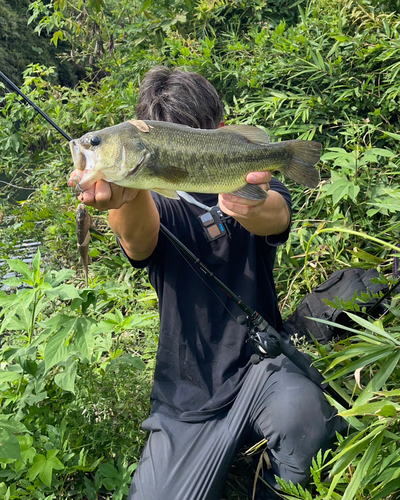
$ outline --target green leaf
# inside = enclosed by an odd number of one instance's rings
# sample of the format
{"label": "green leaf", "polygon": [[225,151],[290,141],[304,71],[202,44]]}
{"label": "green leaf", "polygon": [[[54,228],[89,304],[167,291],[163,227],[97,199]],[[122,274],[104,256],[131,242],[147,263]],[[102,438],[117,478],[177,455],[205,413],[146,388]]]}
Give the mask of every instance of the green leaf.
{"label": "green leaf", "polygon": [[23,280],[20,278],[14,277],[10,277],[12,278],[8,278],[2,281],[3,285],[7,286],[8,287],[17,287],[23,284]]}
{"label": "green leaf", "polygon": [[[380,500],[382,499],[391,497],[392,494],[400,490],[400,478],[396,478],[386,484],[384,484],[382,488],[378,490],[378,492],[373,495],[368,499],[370,500]],[[393,499],[395,498],[394,496]]]}
{"label": "green leaf", "polygon": [[111,491],[115,489],[120,486],[123,478],[123,475],[119,473],[117,469],[107,462],[106,464],[100,465],[99,470],[103,477],[102,482],[107,490]]}
{"label": "green leaf", "polygon": [[33,360],[29,359],[19,360],[20,365],[25,373],[34,376],[32,377],[36,377],[37,372],[38,368],[38,364]]}
{"label": "green leaf", "polygon": [[65,345],[66,340],[70,337],[70,329],[68,328],[66,329],[62,329],[52,337],[50,339],[47,343],[45,347],[44,353],[45,363],[45,371],[47,372],[55,365],[60,362],[65,360],[68,356],[71,350],[71,346]]}
{"label": "green leaf", "polygon": [[345,468],[365,449],[369,446],[370,436],[365,436],[362,440],[356,441],[352,446],[341,449],[341,454],[334,458],[335,463],[330,473],[331,476],[340,475]]}
{"label": "green leaf", "polygon": [[7,431],[9,433],[21,433],[28,432],[28,429],[26,428],[24,424],[15,420],[10,420],[11,415],[0,415],[0,429]]}
{"label": "green leaf", "polygon": [[132,356],[131,354],[125,354],[123,355],[118,357],[110,361],[107,366],[107,370],[112,369],[110,368],[115,368],[115,365],[126,364],[124,365],[129,365],[140,370],[141,370],[145,369],[146,365],[145,364],[140,357],[136,356]]}
{"label": "green leaf", "polygon": [[357,258],[366,262],[368,262],[374,266],[378,266],[384,262],[384,259],[382,259],[365,251],[358,248],[356,248],[353,251],[351,250],[348,251]]}
{"label": "green leaf", "polygon": [[59,38],[61,40],[65,39],[64,38],[64,34],[62,30],[57,30],[53,35],[52,40],[51,38],[51,43],[52,43],[57,47]]}
{"label": "green leaf", "polygon": [[22,275],[26,283],[32,286],[34,286],[34,274],[26,263],[20,260],[16,259],[5,259],[8,264],[11,270],[17,273]]}
{"label": "green leaf", "polygon": [[[348,373],[352,373],[359,368],[366,366],[390,355],[394,351],[389,347],[385,347],[377,348],[375,353],[362,357],[346,365],[345,367],[338,370],[326,377],[326,381],[334,380]],[[331,367],[328,368],[331,369]]]}
{"label": "green leaf", "polygon": [[386,396],[384,397],[391,397],[400,396],[400,389],[393,389],[395,390],[387,391],[380,391],[375,394]]}
{"label": "green leaf", "polygon": [[387,404],[383,406],[381,410],[377,411],[376,414],[382,417],[388,418],[392,418],[396,416],[398,411],[394,405],[392,404]]}
{"label": "green leaf", "polygon": [[62,470],[65,468],[62,463],[56,456],[59,450],[48,450],[46,457],[40,453],[34,457],[33,464],[29,471],[29,478],[31,482],[38,476],[46,486],[50,487],[51,486],[53,470]]}
{"label": "green leaf", "polygon": [[76,316],[69,316],[65,314],[58,314],[54,316],[38,323],[41,328],[48,330],[53,332],[59,329],[57,328],[63,327],[70,330],[75,326]]}
{"label": "green leaf", "polygon": [[392,343],[398,346],[400,346],[400,341],[399,341],[384,330],[373,323],[358,316],[351,313],[347,313],[351,319],[352,319],[361,326],[362,326],[367,330],[371,331],[382,337],[383,337]]}
{"label": "green leaf", "polygon": [[341,473],[347,466],[362,450],[368,446],[370,441],[378,434],[386,430],[386,424],[382,424],[373,428],[373,429],[368,435],[364,435],[368,429],[365,429],[360,432],[349,437],[343,442],[340,445],[335,456],[330,461],[326,463],[324,467],[328,467],[335,463],[329,475],[333,475]]}
{"label": "green leaf", "polygon": [[[5,370],[0,369],[0,383],[17,381],[21,379],[21,373]],[[0,426],[1,428],[1,424],[0,422]]]}
{"label": "green leaf", "polygon": [[351,345],[340,351],[328,357],[333,359],[327,370],[331,370],[333,368],[337,365],[357,356],[362,356],[364,357],[374,355],[381,352],[384,348],[389,355],[392,351],[392,348],[389,346],[383,346],[379,343],[371,344],[364,342],[358,342],[357,344]]}
{"label": "green leaf", "polygon": [[93,352],[95,341],[94,337],[90,329],[93,323],[93,322],[86,318],[78,318],[76,325],[76,332],[74,340],[74,345],[78,350],[84,357],[89,358]]}
{"label": "green leaf", "polygon": [[102,320],[98,323],[92,326],[91,330],[93,334],[109,333],[114,331],[115,325],[114,323]]}
{"label": "green leaf", "polygon": [[65,370],[55,375],[54,380],[57,385],[64,390],[74,393],[74,386],[76,378],[77,368],[77,364],[74,360]]}
{"label": "green leaf", "polygon": [[27,461],[32,462],[35,455],[36,455],[36,451],[32,446],[34,439],[32,436],[26,435],[22,435],[24,436],[17,436],[18,441],[20,446],[21,458],[22,462],[24,463],[29,462]]}
{"label": "green leaf", "polygon": [[32,266],[35,284],[39,282],[40,272],[41,254],[39,248],[32,262]]}
{"label": "green leaf", "polygon": [[348,197],[355,202],[357,196],[360,191],[360,186],[356,185],[351,181],[346,178],[342,178],[338,180],[327,186],[325,193],[327,195],[332,195],[332,200],[335,205],[338,204],[341,199]]}
{"label": "green leaf", "polygon": [[384,131],[384,134],[394,139],[399,140],[400,140],[400,134],[390,132],[386,131]]}
{"label": "green leaf", "polygon": [[[344,411],[340,413],[341,416],[346,417],[369,414],[377,414],[383,416],[395,416],[400,409],[400,405],[389,403],[385,400],[381,401],[370,403],[364,405],[354,406],[353,408]],[[385,409],[384,413],[387,413],[387,415],[380,413]]]}
{"label": "green leaf", "polygon": [[0,429],[0,458],[9,459],[15,459],[22,460],[20,452],[20,446],[19,442],[17,438],[14,434],[10,433],[4,429]]}
{"label": "green leaf", "polygon": [[64,281],[68,280],[69,279],[76,274],[74,270],[64,268],[57,272],[54,277],[50,275],[50,272],[45,278],[51,285],[54,289],[56,287]]}
{"label": "green leaf", "polygon": [[14,316],[8,321],[7,326],[8,330],[29,332],[32,322],[32,312],[28,304],[23,303],[27,301],[21,301],[17,308],[14,312]]}
{"label": "green leaf", "polygon": [[79,292],[73,285],[65,284],[61,284],[54,288],[46,290],[45,293],[49,298],[58,298],[61,300],[71,300],[76,298],[80,298]]}
{"label": "green leaf", "polygon": [[97,12],[100,12],[104,6],[105,4],[105,0],[89,0],[89,5],[94,8]]}
{"label": "green leaf", "polygon": [[349,37],[344,35],[333,35],[332,37],[339,42],[343,43],[344,42],[348,42],[352,41],[352,38]]}
{"label": "green leaf", "polygon": [[102,475],[105,477],[113,478],[118,479],[119,477],[119,473],[115,467],[109,463],[105,463],[105,464],[100,465],[99,469]]}
{"label": "green leaf", "polygon": [[353,408],[362,405],[372,398],[375,392],[379,391],[393,372],[397,365],[400,359],[400,350],[396,350],[391,356],[390,355],[382,365],[378,372],[374,376],[360,395],[354,403]]}
{"label": "green leaf", "polygon": [[352,500],[356,495],[361,482],[366,475],[370,472],[374,465],[378,454],[379,453],[383,437],[383,432],[380,432],[372,441],[355,469],[355,471],[350,483],[346,489],[342,500]]}
{"label": "green leaf", "polygon": [[373,155],[377,155],[385,157],[392,158],[396,156],[396,153],[388,149],[378,148],[370,148],[372,149],[368,149],[364,152],[364,156]]}
{"label": "green leaf", "polygon": [[19,300],[19,297],[15,294],[9,294],[1,290],[0,291],[0,307],[5,308],[9,308],[14,303]]}

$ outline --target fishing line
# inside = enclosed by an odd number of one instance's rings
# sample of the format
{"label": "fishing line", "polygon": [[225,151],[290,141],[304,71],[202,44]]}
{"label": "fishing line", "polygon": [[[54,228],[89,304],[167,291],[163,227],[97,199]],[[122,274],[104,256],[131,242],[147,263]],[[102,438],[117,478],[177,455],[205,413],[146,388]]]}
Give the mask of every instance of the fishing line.
{"label": "fishing line", "polygon": [[17,189],[22,190],[26,190],[35,191],[39,189],[37,188],[29,188],[18,186],[8,182],[1,180],[0,179],[0,183],[2,183],[8,186],[10,186]]}

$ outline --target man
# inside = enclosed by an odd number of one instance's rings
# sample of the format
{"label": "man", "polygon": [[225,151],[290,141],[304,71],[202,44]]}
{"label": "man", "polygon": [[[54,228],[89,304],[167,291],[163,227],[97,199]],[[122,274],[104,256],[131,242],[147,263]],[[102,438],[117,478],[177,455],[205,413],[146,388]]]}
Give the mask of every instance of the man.
{"label": "man", "polygon": [[[334,444],[336,430],[341,430],[341,421],[327,402],[322,391],[296,368],[285,356],[264,360],[256,366],[249,361],[253,351],[246,338],[246,329],[235,320],[241,311],[233,301],[188,262],[160,231],[160,221],[172,231],[213,273],[280,332],[282,327],[273,280],[273,267],[277,246],[285,242],[288,236],[291,216],[291,201],[289,191],[267,171],[247,175],[247,181],[270,189],[267,200],[255,201],[228,194],[194,194],[192,199],[171,200],[148,191],[124,188],[101,181],[80,196],[82,201],[101,210],[110,210],[109,222],[126,256],[134,267],[147,267],[150,279],[158,294],[161,325],[153,389],[151,394],[152,412],[142,426],[151,432],[130,489],[129,500],[220,500],[230,466],[240,447],[266,438],[272,467],[264,476],[271,486],[277,487],[275,475],[304,485],[307,481],[312,458],[321,448],[326,449]],[[223,106],[213,86],[198,74],[158,67],[148,73],[142,84],[137,109],[137,118],[168,121],[200,128],[212,129],[223,125]],[[198,218],[217,203],[226,216],[225,224],[230,234],[208,242]],[[277,498],[271,489],[261,498]]]}

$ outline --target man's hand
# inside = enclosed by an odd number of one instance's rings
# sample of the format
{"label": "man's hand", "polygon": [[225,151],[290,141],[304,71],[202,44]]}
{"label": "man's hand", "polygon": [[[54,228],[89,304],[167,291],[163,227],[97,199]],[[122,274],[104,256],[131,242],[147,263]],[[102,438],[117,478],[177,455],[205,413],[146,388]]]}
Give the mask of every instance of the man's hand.
{"label": "man's hand", "polygon": [[[252,200],[231,194],[219,194],[219,203],[223,212],[233,217],[253,218],[258,216],[262,211],[266,200]],[[269,190],[269,183],[272,176],[269,171],[250,173],[246,176],[246,181],[251,184],[258,184],[265,190]]]}
{"label": "man's hand", "polygon": [[[150,256],[157,243],[160,224],[158,212],[149,190],[126,188],[101,180],[100,180],[78,195],[80,201],[101,211],[109,211],[109,221],[111,229],[118,238],[126,253],[131,259],[140,261]],[[71,174],[68,183],[72,188],[82,172],[75,169]]]}
{"label": "man's hand", "polygon": [[[112,209],[119,209],[125,204],[134,200],[138,194],[139,190],[131,188],[127,188],[116,185],[116,184],[107,182],[103,180],[99,180],[92,186],[78,195],[78,199],[86,205],[92,206],[101,211],[106,211]],[[72,188],[74,185],[74,179],[77,174],[77,171],[73,171],[71,175],[68,183]]]}
{"label": "man's hand", "polygon": [[[261,200],[252,200],[240,197],[230,194],[219,194],[219,203],[222,211],[236,219],[245,229],[254,234],[262,236],[275,235],[282,234],[287,228],[290,222],[290,213],[287,205],[283,197],[277,191],[270,190],[268,198]],[[261,172],[249,173],[246,178],[247,183],[260,185],[264,189],[269,191],[269,183],[271,179],[271,172]]]}

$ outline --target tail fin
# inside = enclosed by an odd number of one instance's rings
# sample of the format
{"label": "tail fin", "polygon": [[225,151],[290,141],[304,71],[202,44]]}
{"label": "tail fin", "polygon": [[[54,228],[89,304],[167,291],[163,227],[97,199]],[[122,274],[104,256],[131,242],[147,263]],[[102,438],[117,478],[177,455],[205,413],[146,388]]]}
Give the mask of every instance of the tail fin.
{"label": "tail fin", "polygon": [[321,144],[315,141],[295,140],[291,141],[287,141],[287,146],[290,152],[289,158],[284,167],[280,169],[283,174],[297,183],[312,188],[314,188],[318,186],[320,179],[319,171],[313,166],[320,160],[321,152]]}

